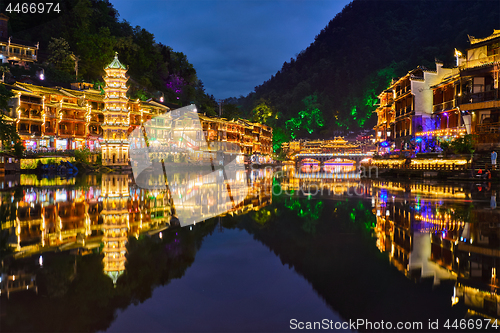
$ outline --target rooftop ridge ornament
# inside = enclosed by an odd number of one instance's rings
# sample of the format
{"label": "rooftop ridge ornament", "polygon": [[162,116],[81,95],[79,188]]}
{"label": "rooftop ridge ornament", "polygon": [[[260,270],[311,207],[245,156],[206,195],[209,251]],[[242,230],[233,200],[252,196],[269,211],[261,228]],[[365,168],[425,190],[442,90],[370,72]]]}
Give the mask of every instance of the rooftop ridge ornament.
{"label": "rooftop ridge ornament", "polygon": [[475,38],[474,36],[468,35],[469,41],[471,45],[479,43],[485,41],[490,40],[495,38],[500,37],[500,30],[494,29],[492,34],[491,35],[484,38]]}
{"label": "rooftop ridge ornament", "polygon": [[105,67],[105,69],[111,68],[112,69],[122,69],[126,70],[126,67],[122,64],[121,63],[118,59],[118,52],[115,52],[115,56],[112,62]]}

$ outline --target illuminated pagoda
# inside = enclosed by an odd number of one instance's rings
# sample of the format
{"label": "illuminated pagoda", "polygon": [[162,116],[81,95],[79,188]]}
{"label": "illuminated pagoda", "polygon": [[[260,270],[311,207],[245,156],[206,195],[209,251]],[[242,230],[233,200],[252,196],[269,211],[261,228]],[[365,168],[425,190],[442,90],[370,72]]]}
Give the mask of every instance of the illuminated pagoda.
{"label": "illuminated pagoda", "polygon": [[104,121],[102,124],[103,133],[102,156],[102,164],[105,166],[128,166],[129,145],[128,140],[128,131],[130,120],[130,111],[127,107],[128,99],[126,95],[127,91],[126,83],[127,79],[125,75],[128,70],[120,62],[116,53],[112,62],[105,67],[106,76],[103,78],[106,84],[104,101],[105,107],[103,111],[104,117]]}
{"label": "illuminated pagoda", "polygon": [[128,235],[129,224],[128,203],[129,198],[128,175],[116,174],[103,174],[102,179],[101,191],[102,205],[101,215],[103,222],[103,251],[104,273],[111,277],[115,283],[120,275],[124,273],[126,258],[126,243]]}

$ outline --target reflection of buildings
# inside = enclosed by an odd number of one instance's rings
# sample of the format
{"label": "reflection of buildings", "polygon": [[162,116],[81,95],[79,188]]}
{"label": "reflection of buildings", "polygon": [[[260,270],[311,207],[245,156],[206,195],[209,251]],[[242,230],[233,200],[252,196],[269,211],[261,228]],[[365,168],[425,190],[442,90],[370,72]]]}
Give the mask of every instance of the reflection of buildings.
{"label": "reflection of buildings", "polygon": [[305,195],[320,195],[324,197],[329,196],[365,196],[370,194],[370,188],[369,184],[360,183],[360,176],[359,172],[352,172],[352,165],[340,166],[329,172],[304,173],[298,172],[294,166],[285,165],[282,170],[283,174],[280,176],[284,177],[281,183],[281,190],[285,193],[290,195],[296,192]]}
{"label": "reflection of buildings", "polygon": [[13,206],[14,194],[9,192],[2,192],[2,207],[11,213],[12,218],[2,225],[2,229],[11,228],[11,237],[8,242],[21,253],[35,252],[47,249],[55,249],[80,242],[84,239],[93,239],[99,232],[99,204],[97,200],[100,190],[91,182],[94,177],[90,176],[89,183],[92,184],[87,191],[77,190],[70,190],[61,187],[51,188],[46,187],[39,190],[28,189],[24,190],[23,198]]}
{"label": "reflection of buildings", "polygon": [[128,231],[130,226],[128,210],[129,192],[128,175],[108,174],[102,176],[101,196],[102,202],[102,212],[101,210],[103,238],[102,239],[103,247],[102,251],[104,255],[104,272],[112,278],[114,282],[125,271],[126,251],[126,243],[128,236]]}
{"label": "reflection of buildings", "polygon": [[[410,185],[394,182],[375,182],[373,186],[374,190],[372,200],[377,221],[374,232],[377,238],[377,245],[380,251],[387,253],[392,264],[410,278],[414,279],[427,278],[433,278],[435,283],[439,283],[440,280],[454,278],[452,274],[432,260],[433,246],[428,234],[435,231],[435,227],[439,224],[437,231],[441,232],[441,220],[430,218],[439,214],[436,209],[441,209],[442,202],[431,199],[427,199],[423,196],[415,198],[412,195],[412,186],[414,190],[422,194],[427,190],[426,186]],[[427,193],[432,194],[435,189],[430,187]]]}
{"label": "reflection of buildings", "polygon": [[[98,248],[103,243],[104,263],[104,271],[115,280],[125,268],[126,256],[126,242],[129,236],[137,237],[144,233],[153,234],[169,227],[171,217],[175,214],[190,214],[190,212],[202,212],[206,209],[212,209],[209,202],[213,193],[214,184],[201,182],[194,175],[188,179],[179,179],[172,193],[177,194],[182,193],[185,200],[175,207],[172,207],[172,199],[166,191],[149,191],[139,188],[129,180],[129,175],[113,174],[105,174],[100,181],[97,176],[89,176],[85,178],[86,188],[76,188],[74,177],[71,182],[60,179],[40,181],[27,175],[20,180],[28,185],[21,188],[22,197],[16,200],[14,189],[0,191],[0,210],[6,218],[1,227],[10,231],[8,241],[9,245],[14,249],[16,258],[34,255],[49,251],[62,251],[83,248],[89,249]],[[219,214],[242,214],[252,210],[257,210],[271,203],[272,173],[264,169],[256,170],[250,175],[245,174],[241,175],[250,185],[242,202]],[[202,194],[200,200],[193,200],[195,191]],[[178,192],[181,188],[186,192]]]}
{"label": "reflection of buildings", "polygon": [[500,214],[496,209],[475,207],[461,201],[443,201],[441,197],[456,198],[465,198],[470,195],[459,186],[453,185],[407,184],[396,182],[374,182],[374,212],[377,216],[377,224],[374,231],[377,238],[377,245],[382,252],[387,252],[392,263],[409,277],[433,277],[435,282],[441,279],[457,278],[455,290],[452,300],[453,304],[462,301],[477,315],[500,318],[500,304],[498,270],[500,262]]}
{"label": "reflection of buildings", "polygon": [[485,209],[483,210],[475,210],[472,218],[477,219],[478,223],[466,223],[462,233],[454,239],[452,258],[452,262],[453,270],[458,273],[458,278],[453,302],[458,302],[461,298],[469,308],[484,315],[500,318],[500,286],[498,270],[500,267],[500,213],[496,210]]}

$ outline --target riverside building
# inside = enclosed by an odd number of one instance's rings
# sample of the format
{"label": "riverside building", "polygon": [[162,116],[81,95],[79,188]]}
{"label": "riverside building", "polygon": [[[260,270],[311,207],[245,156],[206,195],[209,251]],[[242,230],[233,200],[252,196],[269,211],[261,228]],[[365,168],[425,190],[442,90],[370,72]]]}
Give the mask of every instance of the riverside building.
{"label": "riverside building", "polygon": [[469,37],[470,46],[465,55],[455,49],[456,66],[445,69],[440,62],[436,62],[436,71],[431,71],[422,67],[413,70],[403,77],[393,81],[389,88],[379,95],[380,104],[376,110],[378,120],[375,128],[378,151],[411,149],[417,151],[432,151],[438,146],[440,141],[449,141],[466,134],[477,134],[476,146],[486,148],[497,146],[500,141],[500,98],[498,85],[500,68],[500,30],[494,30],[493,34],[484,38]]}
{"label": "riverside building", "polygon": [[[150,122],[154,118],[174,110],[163,104],[152,99],[145,101],[129,99],[126,95],[126,70],[116,57],[105,69],[106,73],[104,92],[91,88],[86,84],[73,84],[74,90],[60,87],[47,87],[25,83],[4,84],[14,95],[9,101],[9,110],[5,113],[16,124],[16,128],[26,149],[36,151],[59,151],[88,148],[93,151],[103,150],[103,165],[128,165],[128,135],[136,128],[148,122],[152,146],[168,139],[163,135],[170,130],[170,122]],[[230,120],[198,114],[202,127],[198,139],[201,140],[238,143],[245,155],[270,155],[272,151],[272,128],[266,125],[239,119]]]}

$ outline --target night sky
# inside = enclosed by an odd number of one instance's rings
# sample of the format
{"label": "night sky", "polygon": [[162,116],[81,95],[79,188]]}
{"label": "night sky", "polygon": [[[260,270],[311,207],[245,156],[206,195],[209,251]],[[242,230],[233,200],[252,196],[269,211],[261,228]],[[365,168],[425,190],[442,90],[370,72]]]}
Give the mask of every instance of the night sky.
{"label": "night sky", "polygon": [[245,96],[281,69],[282,65],[310,45],[316,35],[351,1],[347,0],[218,0],[109,0],[119,12],[121,19],[125,19],[133,26],[139,25],[155,35],[156,41],[172,47],[174,51],[183,52],[196,69],[198,76],[203,82],[207,93],[218,99]]}

